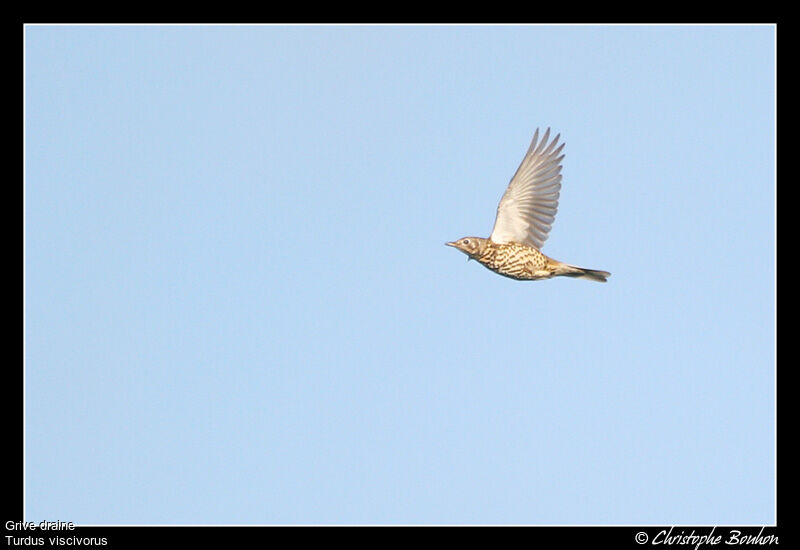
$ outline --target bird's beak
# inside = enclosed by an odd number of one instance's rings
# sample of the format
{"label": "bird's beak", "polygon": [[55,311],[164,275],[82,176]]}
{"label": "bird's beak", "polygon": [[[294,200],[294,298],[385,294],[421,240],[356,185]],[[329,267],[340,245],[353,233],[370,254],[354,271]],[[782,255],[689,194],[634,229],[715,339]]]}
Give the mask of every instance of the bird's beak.
{"label": "bird's beak", "polygon": [[448,243],[444,243],[448,246],[456,247],[456,243],[454,242],[446,242]]}

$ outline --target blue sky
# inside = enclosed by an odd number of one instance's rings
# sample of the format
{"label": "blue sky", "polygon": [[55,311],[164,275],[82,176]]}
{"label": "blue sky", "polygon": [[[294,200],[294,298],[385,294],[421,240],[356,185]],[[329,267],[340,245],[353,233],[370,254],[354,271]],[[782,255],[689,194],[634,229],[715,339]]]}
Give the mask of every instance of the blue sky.
{"label": "blue sky", "polygon": [[[95,524],[759,524],[775,522],[775,28],[768,26],[27,26],[25,36],[25,519]],[[613,273],[607,285],[567,278],[521,283],[495,275],[443,243],[468,235],[489,236],[499,200],[537,128],[550,127],[566,142],[560,210],[543,251],[560,260]]]}

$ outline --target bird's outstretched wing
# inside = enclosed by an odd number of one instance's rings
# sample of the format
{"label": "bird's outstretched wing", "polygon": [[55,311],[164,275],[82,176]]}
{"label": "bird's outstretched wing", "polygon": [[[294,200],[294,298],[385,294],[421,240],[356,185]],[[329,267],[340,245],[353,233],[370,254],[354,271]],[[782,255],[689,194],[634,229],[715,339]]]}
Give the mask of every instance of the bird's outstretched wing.
{"label": "bird's outstretched wing", "polygon": [[564,142],[556,148],[560,133],[548,144],[550,129],[548,128],[540,141],[538,141],[539,132],[537,128],[527,152],[498,205],[496,221],[490,239],[496,243],[518,242],[530,245],[540,250],[546,240],[557,211],[562,178],[561,173],[561,161],[565,155],[559,155],[564,147]]}

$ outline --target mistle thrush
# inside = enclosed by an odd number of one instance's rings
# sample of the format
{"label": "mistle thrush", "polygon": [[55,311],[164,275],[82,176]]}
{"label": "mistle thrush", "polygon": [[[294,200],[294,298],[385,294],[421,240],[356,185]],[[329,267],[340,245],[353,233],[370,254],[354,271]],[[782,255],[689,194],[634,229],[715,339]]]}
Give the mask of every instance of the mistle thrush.
{"label": "mistle thrush", "polygon": [[550,132],[549,127],[539,142],[539,129],[537,129],[527,152],[498,205],[495,225],[489,238],[467,237],[446,244],[454,247],[498,274],[518,280],[531,280],[548,279],[558,275],[606,282],[609,272],[578,267],[555,260],[540,252],[556,215],[562,179],[561,170],[563,143],[556,147],[560,134],[548,144]]}

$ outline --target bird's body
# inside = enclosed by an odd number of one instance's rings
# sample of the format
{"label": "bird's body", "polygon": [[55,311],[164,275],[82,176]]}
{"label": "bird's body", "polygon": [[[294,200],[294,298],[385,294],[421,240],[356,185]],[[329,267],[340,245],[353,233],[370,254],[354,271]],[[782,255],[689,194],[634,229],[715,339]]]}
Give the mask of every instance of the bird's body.
{"label": "bird's body", "polygon": [[531,280],[548,279],[555,276],[567,276],[605,282],[610,273],[573,266],[553,259],[543,254],[540,249],[546,240],[557,210],[562,177],[560,173],[562,156],[558,156],[565,144],[555,148],[559,135],[548,146],[549,128],[539,143],[537,129],[527,153],[500,202],[493,232],[489,238],[467,237],[447,244],[460,250],[489,269],[501,275],[518,280]]}
{"label": "bird's body", "polygon": [[[589,279],[604,282],[610,274],[606,272],[581,268],[560,262],[545,255],[534,247],[524,244],[513,242],[498,244],[488,239],[483,239],[475,237],[469,237],[454,243],[447,243],[464,251],[472,259],[476,260],[490,270],[507,277],[518,280],[534,280],[547,279],[557,276],[566,276]],[[477,245],[473,251],[470,247],[473,243]]]}
{"label": "bird's body", "polygon": [[489,269],[501,275],[518,280],[532,280],[546,277],[549,258],[536,249],[527,245],[513,242],[502,244],[497,244],[488,239],[481,239],[474,237],[469,237],[470,241],[474,240],[480,244],[474,255],[469,255],[469,259],[474,259]]}
{"label": "bird's body", "polygon": [[485,248],[485,252],[475,259],[489,269],[507,277],[519,280],[531,280],[548,277],[548,266],[550,259],[539,251],[530,246],[514,242],[503,244],[496,244],[489,240]]}

